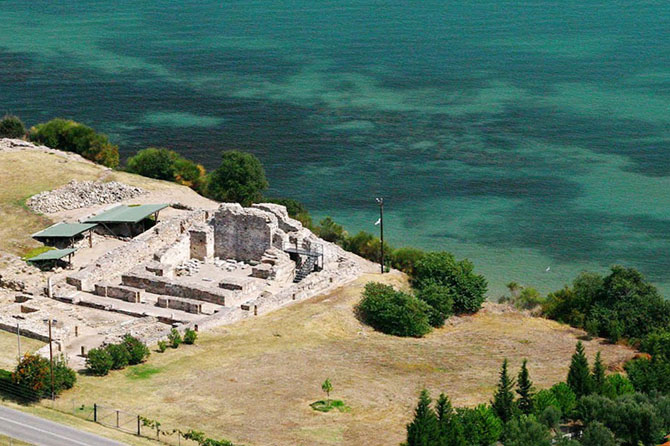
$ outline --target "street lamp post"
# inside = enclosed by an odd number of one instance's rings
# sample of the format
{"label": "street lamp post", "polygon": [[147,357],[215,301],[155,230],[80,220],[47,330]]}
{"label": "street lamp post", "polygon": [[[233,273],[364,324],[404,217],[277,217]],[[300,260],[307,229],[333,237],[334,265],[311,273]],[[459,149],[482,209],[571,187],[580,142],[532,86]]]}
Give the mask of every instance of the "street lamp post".
{"label": "street lamp post", "polygon": [[384,241],[383,218],[383,209],[384,201],[382,197],[378,197],[380,198],[376,198],[376,202],[378,203],[380,211],[380,217],[379,221],[380,225],[380,266],[381,274],[383,274],[385,269],[384,258]]}

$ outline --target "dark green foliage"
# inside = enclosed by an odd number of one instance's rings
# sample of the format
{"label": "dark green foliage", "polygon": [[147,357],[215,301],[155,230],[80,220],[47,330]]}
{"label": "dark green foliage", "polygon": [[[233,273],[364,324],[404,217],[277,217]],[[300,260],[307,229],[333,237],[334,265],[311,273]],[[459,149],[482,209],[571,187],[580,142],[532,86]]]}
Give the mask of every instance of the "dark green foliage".
{"label": "dark green foliage", "polygon": [[561,382],[552,386],[550,390],[553,395],[558,403],[561,411],[564,416],[570,416],[577,404],[577,398],[575,394],[569,386],[565,382]]}
{"label": "dark green foliage", "polygon": [[434,446],[438,440],[438,424],[436,416],[431,407],[431,400],[427,390],[424,389],[421,393],[418,404],[415,410],[413,421],[407,425],[407,446]]}
{"label": "dark green foliage", "polygon": [[538,417],[537,420],[550,429],[558,429],[562,416],[560,409],[552,405],[550,405],[543,410]]}
{"label": "dark green foliage", "polygon": [[347,234],[343,227],[335,222],[331,217],[327,217],[320,221],[319,226],[315,228],[315,233],[321,238],[327,241],[341,245],[343,244],[347,236]]}
{"label": "dark green foliage", "polygon": [[534,308],[542,304],[544,300],[540,294],[536,289],[531,287],[527,287],[522,289],[518,296],[513,296],[511,299],[512,304],[518,309],[523,310],[529,310]]}
{"label": "dark green foliage", "polygon": [[411,282],[417,289],[421,289],[431,284],[437,284],[453,289],[454,309],[455,314],[473,313],[478,311],[485,299],[487,284],[483,276],[475,274],[473,265],[469,260],[456,261],[452,254],[445,252],[430,252],[417,261],[414,268],[415,272]]}
{"label": "dark green foliage", "polygon": [[103,165],[114,168],[119,165],[119,158],[118,147],[111,144],[105,135],[97,133],[91,128],[79,123],[70,120],[54,119],[46,123],[39,124],[30,129],[30,139],[35,142],[40,143],[55,149],[77,153],[88,159]]}
{"label": "dark green foliage", "polygon": [[94,348],[89,351],[86,360],[86,368],[90,374],[98,376],[104,376],[108,374],[113,365],[113,359],[107,350],[103,348]]}
{"label": "dark green foliage", "polygon": [[615,434],[616,438],[623,441],[624,446],[637,446],[640,442],[646,446],[655,446],[670,427],[667,423],[665,414],[660,411],[666,408],[665,403],[641,394],[624,395],[614,400],[598,395],[591,395],[580,399],[577,410],[578,418],[588,425],[596,421],[601,423]]}
{"label": "dark green foliage", "polygon": [[197,332],[191,329],[186,329],[185,334],[184,332],[183,342],[186,344],[190,345],[194,344],[196,339],[197,339]]}
{"label": "dark green foliage", "polygon": [[466,446],[467,444],[464,434],[462,425],[459,419],[456,415],[449,399],[445,394],[441,394],[436,403],[435,411],[438,423],[438,439],[437,446]]}
{"label": "dark green foliage", "polygon": [[429,322],[432,327],[442,327],[445,321],[453,312],[453,302],[454,298],[452,289],[442,285],[434,284],[430,284],[416,292],[416,297],[430,306],[429,311]]}
{"label": "dark green foliage", "polygon": [[614,374],[606,377],[604,391],[603,395],[609,398],[614,399],[620,396],[627,394],[635,393],[635,389],[633,385],[630,380],[626,377],[619,374]]}
{"label": "dark green foliage", "polygon": [[598,352],[595,359],[592,372],[592,391],[600,395],[604,394],[606,384],[605,367],[602,361],[601,354],[602,353]]}
{"label": "dark green foliage", "polygon": [[539,418],[544,411],[549,407],[554,407],[562,414],[561,410],[561,406],[552,391],[548,389],[542,389],[536,393],[533,397],[533,404],[534,414]]}
{"label": "dark green foliage", "polygon": [[543,311],[546,316],[581,328],[586,327],[591,334],[607,337],[614,342],[622,338],[644,338],[648,333],[665,328],[670,322],[670,304],[661,297],[655,287],[648,283],[640,273],[634,269],[614,266],[608,276],[604,277],[591,273],[583,273],[576,278],[571,288],[566,288],[549,295],[543,306]]}
{"label": "dark green foliage", "polygon": [[562,437],[557,439],[553,446],[581,446],[580,442],[567,437]]}
{"label": "dark green foliage", "polygon": [[385,333],[400,336],[421,337],[432,330],[428,319],[428,305],[422,301],[408,294],[395,290],[390,286],[378,283],[367,283],[363,294],[363,298],[359,304],[357,310],[362,320],[376,329]]}
{"label": "dark green foliage", "polygon": [[[15,371],[7,376],[7,371],[2,378],[17,386],[15,394],[19,399],[28,400],[38,400],[42,398],[49,398],[51,395],[51,384],[50,361],[40,356],[31,354],[26,354],[21,360],[15,369]],[[75,371],[68,367],[63,357],[58,357],[54,358],[53,367],[53,384],[54,395],[57,396],[65,390],[73,387],[76,381],[76,375]]]}
{"label": "dark green foliage", "polygon": [[480,405],[474,408],[459,408],[455,411],[463,427],[464,436],[467,440],[469,446],[490,446],[500,439],[503,432],[503,423],[495,414],[491,408],[485,405]]}
{"label": "dark green foliage", "polygon": [[612,432],[601,423],[596,421],[597,422],[590,423],[583,432],[581,442],[583,446],[618,446],[618,442],[616,441]]}
{"label": "dark green foliage", "polygon": [[524,358],[521,369],[518,375],[516,392],[519,396],[517,404],[520,411],[524,414],[529,415],[533,413],[533,396],[534,398],[533,384],[530,378],[527,366],[527,360]]}
{"label": "dark green foliage", "polygon": [[514,380],[509,376],[508,369],[508,362],[506,358],[503,362],[499,376],[499,380],[492,404],[492,408],[496,415],[505,423],[512,419],[514,414],[515,406],[513,390],[514,386]]}
{"label": "dark green foliage", "polygon": [[12,115],[5,115],[0,122],[0,138],[13,138],[11,139],[23,138],[26,134],[26,130],[24,125],[20,118],[16,116]]}
{"label": "dark green foliage", "polygon": [[391,254],[391,263],[393,267],[405,273],[411,277],[414,275],[414,268],[416,263],[425,255],[425,251],[419,249],[408,247],[395,249]]}
{"label": "dark green foliage", "polygon": [[159,352],[162,353],[163,353],[166,351],[167,347],[167,342],[163,340],[159,340],[157,344]]}
{"label": "dark green foliage", "polygon": [[177,329],[173,328],[168,336],[168,341],[171,347],[177,349],[182,342],[182,338],[181,335]]}
{"label": "dark green foliage", "polygon": [[179,157],[176,152],[163,148],[150,148],[141,150],[134,156],[128,159],[127,164],[127,171],[138,174],[146,177],[170,181],[174,181],[175,173],[175,168],[174,163]]}
{"label": "dark green foliage", "polygon": [[649,393],[655,391],[663,393],[670,393],[670,361],[665,361],[653,356],[651,360],[643,358],[635,359],[626,363],[624,367],[633,386],[639,392]]}
{"label": "dark green foliage", "polygon": [[112,359],[112,369],[116,370],[124,368],[129,365],[130,358],[130,354],[124,343],[119,344],[111,344],[105,347],[106,350]]}
{"label": "dark green foliage", "polygon": [[129,364],[134,365],[139,364],[143,362],[150,356],[150,352],[148,347],[138,339],[134,337],[129,334],[126,334],[122,341],[126,348],[129,353]]}
{"label": "dark green foliage", "polygon": [[573,354],[569,371],[567,378],[567,383],[578,398],[590,394],[593,389],[593,385],[588,363],[582,342],[578,340],[575,353]]}
{"label": "dark green foliage", "polygon": [[[361,231],[354,236],[346,238],[346,239],[343,243],[343,248],[373,262],[378,263],[380,262],[381,250],[381,243],[379,238],[365,231]],[[393,251],[391,247],[385,241],[384,250],[390,260]]]}
{"label": "dark green foliage", "polygon": [[512,419],[505,427],[505,440],[503,444],[506,446],[551,446],[551,438],[549,430],[546,426],[538,422],[533,415],[522,415],[517,418]]}
{"label": "dark green foliage", "polygon": [[670,327],[666,329],[661,329],[649,334],[646,338],[641,341],[640,350],[649,354],[658,359],[666,361],[670,361]]}
{"label": "dark green foliage", "polygon": [[222,202],[235,202],[247,206],[262,200],[262,193],[268,186],[264,169],[260,161],[252,154],[233,150],[223,152],[221,165],[210,174],[207,193],[209,197]]}

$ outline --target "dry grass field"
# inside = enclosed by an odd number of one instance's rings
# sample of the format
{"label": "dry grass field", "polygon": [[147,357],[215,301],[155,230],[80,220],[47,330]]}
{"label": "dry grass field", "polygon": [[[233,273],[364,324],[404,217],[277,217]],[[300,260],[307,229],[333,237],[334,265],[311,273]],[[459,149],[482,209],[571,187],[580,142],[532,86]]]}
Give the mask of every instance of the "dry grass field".
{"label": "dry grass field", "polygon": [[30,235],[49,226],[56,220],[74,220],[82,211],[71,211],[48,217],[33,213],[25,204],[26,200],[34,194],[63,186],[72,180],[88,180],[117,181],[142,188],[152,193],[147,197],[133,201],[166,202],[182,201],[192,204],[212,203],[186,187],[163,181],[156,180],[124,172],[108,170],[101,166],[86,162],[76,161],[53,154],[28,150],[16,152],[0,152],[0,214],[3,220],[0,226],[0,250],[21,256],[28,250],[42,245],[31,239]]}
{"label": "dry grass field", "polygon": [[[379,279],[379,275],[370,275],[332,293],[250,320],[202,334],[196,345],[153,354],[146,365],[114,372],[105,378],[82,376],[76,388],[61,397],[59,404],[65,407],[96,402],[157,419],[170,426],[196,429],[248,445],[393,445],[401,442],[419,390],[426,386],[434,395],[445,390],[457,405],[472,405],[490,400],[502,359],[508,357],[515,372],[523,358],[528,358],[530,371],[537,387],[542,388],[564,379],[579,331],[544,319],[531,317],[491,303],[477,315],[452,319],[446,327],[435,331],[423,339],[403,339],[377,333],[358,322],[352,310],[366,281]],[[308,404],[323,397],[320,384],[329,377],[334,385],[333,398],[342,399],[352,409],[347,412],[320,413],[311,409]],[[634,353],[625,347],[608,345],[595,340],[584,343],[591,358],[600,349],[607,364],[615,367]],[[402,274],[384,275],[384,281],[405,286]]]}
{"label": "dry grass field", "polygon": [[[0,330],[0,369],[4,369],[9,371],[13,371],[17,363],[18,349],[17,335],[15,334]],[[35,352],[45,344],[39,341],[21,336],[21,355]]]}

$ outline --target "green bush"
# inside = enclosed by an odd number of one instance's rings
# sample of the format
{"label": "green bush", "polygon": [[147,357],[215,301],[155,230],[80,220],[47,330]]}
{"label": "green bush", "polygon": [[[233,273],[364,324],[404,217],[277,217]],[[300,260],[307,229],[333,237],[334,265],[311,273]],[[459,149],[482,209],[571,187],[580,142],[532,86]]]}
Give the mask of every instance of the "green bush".
{"label": "green bush", "polygon": [[[49,360],[40,356],[31,354],[26,354],[21,360],[11,375],[11,383],[17,386],[17,394],[21,399],[34,400],[50,397],[51,393],[51,381],[50,364]],[[68,367],[63,357],[54,358],[53,367],[53,386],[55,395],[59,395],[64,390],[72,388],[76,381],[76,375],[75,371]],[[5,374],[4,379],[8,378]]]}
{"label": "green bush", "polygon": [[670,361],[670,327],[666,329],[660,329],[650,334],[641,341],[640,350],[649,354],[658,359],[661,359],[665,361]]}
{"label": "green bush", "polygon": [[545,425],[548,429],[558,429],[562,416],[560,409],[552,405],[550,405],[543,410],[538,417],[538,421]]}
{"label": "green bush", "polygon": [[186,344],[190,345],[194,344],[197,338],[197,332],[189,328],[188,330],[187,328],[184,334],[183,341]]}
{"label": "green bush", "polygon": [[614,399],[618,397],[623,395],[635,393],[635,389],[633,385],[630,380],[626,377],[620,374],[614,374],[608,375],[605,379],[605,383],[603,395],[611,399]]}
{"label": "green bush", "polygon": [[558,403],[560,409],[564,417],[565,416],[569,416],[577,406],[577,398],[575,394],[569,386],[565,382],[561,382],[552,386],[550,390]]}
{"label": "green bush", "polygon": [[[361,231],[353,236],[346,238],[342,245],[344,249],[373,262],[379,263],[381,259],[381,242],[379,238],[365,231]],[[391,260],[393,251],[392,247],[385,242],[384,247],[385,256],[388,256]]]}
{"label": "green bush", "polygon": [[456,314],[474,313],[479,310],[486,297],[487,283],[483,276],[474,273],[474,266],[469,260],[456,261],[452,254],[445,252],[431,252],[422,257],[415,265],[415,271],[411,283],[419,290],[431,284],[436,284],[448,287],[453,290],[453,309]]}
{"label": "green bush", "polygon": [[500,438],[503,432],[503,422],[498,418],[490,407],[485,405],[480,405],[473,408],[456,408],[457,418],[463,426],[464,437],[468,440],[468,445],[479,446],[487,446],[495,444]]}
{"label": "green bush", "polygon": [[112,359],[112,369],[117,370],[125,368],[129,364],[130,358],[130,354],[125,344],[124,343],[120,344],[111,344],[106,346],[105,349]]}
{"label": "green bush", "polygon": [[108,374],[113,365],[113,359],[107,350],[103,348],[94,348],[89,351],[86,360],[86,368],[90,374],[98,376],[104,376]]}
{"label": "green bush", "polygon": [[523,288],[517,297],[512,297],[511,300],[514,306],[518,309],[525,310],[529,310],[538,307],[545,301],[540,294],[536,289],[531,287],[526,287],[528,288]]}
{"label": "green bush", "polygon": [[31,128],[29,135],[31,140],[55,149],[77,153],[88,159],[112,168],[117,167],[119,163],[118,147],[111,144],[105,135],[97,133],[91,128],[71,120],[54,119],[46,123],[39,124]]}
{"label": "green bush", "polygon": [[511,420],[505,427],[505,437],[504,446],[551,446],[551,438],[549,430],[546,426],[536,420],[533,415],[522,415]]}
{"label": "green bush", "polygon": [[163,353],[166,351],[167,347],[167,342],[163,340],[159,340],[157,344],[159,352],[162,353]]}
{"label": "green bush", "polygon": [[390,286],[378,283],[368,283],[363,294],[363,298],[359,304],[357,310],[363,321],[380,331],[391,335],[421,337],[431,331],[428,315],[429,307],[426,303],[408,294],[395,290]]}
{"label": "green bush", "polygon": [[670,393],[670,361],[665,361],[659,358],[654,357],[650,360],[643,358],[635,359],[625,364],[624,368],[633,387],[639,392],[649,393],[654,391],[664,393]]}
{"label": "green bush", "polygon": [[150,355],[150,351],[148,347],[138,339],[134,337],[129,334],[125,334],[122,341],[126,348],[129,353],[129,364],[134,365],[139,364],[145,361]]}
{"label": "green bush", "polygon": [[404,247],[393,250],[391,254],[391,261],[392,267],[404,272],[411,277],[414,275],[414,267],[417,262],[424,257],[425,251],[419,249],[408,247]]}
{"label": "green bush", "polygon": [[222,161],[219,167],[209,175],[207,190],[207,195],[215,200],[223,202],[235,202],[247,206],[262,200],[262,192],[267,188],[268,184],[262,164],[253,154],[236,151],[224,151],[222,157]]}
{"label": "green bush", "polygon": [[587,426],[582,435],[582,446],[618,446],[619,443],[615,440],[614,434],[601,423],[597,422],[593,422]]}
{"label": "green bush", "polygon": [[26,130],[22,121],[17,116],[11,115],[5,115],[0,122],[0,138],[13,138],[11,139],[23,138],[26,134]]}
{"label": "green bush", "polygon": [[552,407],[556,408],[562,414],[561,410],[561,406],[558,401],[556,397],[552,391],[548,389],[542,389],[536,393],[533,397],[533,406],[534,414],[539,418],[541,415],[547,408]]}
{"label": "green bush", "polygon": [[436,284],[430,284],[417,292],[416,297],[429,305],[428,313],[430,325],[434,327],[442,327],[446,319],[453,314],[453,302],[454,298],[452,289],[448,287]]}
{"label": "green bush", "polygon": [[347,234],[343,227],[335,222],[331,217],[327,217],[320,221],[319,226],[315,228],[315,233],[321,238],[327,241],[341,245],[343,244],[347,237]]}
{"label": "green bush", "polygon": [[179,157],[176,152],[163,148],[155,148],[151,147],[146,149],[141,150],[127,161],[127,171],[138,174],[146,177],[170,181],[174,181],[175,177],[175,168],[174,163]]}
{"label": "green bush", "polygon": [[181,335],[177,329],[173,328],[168,336],[168,340],[171,347],[175,349],[179,347],[179,346],[182,342],[182,338]]}

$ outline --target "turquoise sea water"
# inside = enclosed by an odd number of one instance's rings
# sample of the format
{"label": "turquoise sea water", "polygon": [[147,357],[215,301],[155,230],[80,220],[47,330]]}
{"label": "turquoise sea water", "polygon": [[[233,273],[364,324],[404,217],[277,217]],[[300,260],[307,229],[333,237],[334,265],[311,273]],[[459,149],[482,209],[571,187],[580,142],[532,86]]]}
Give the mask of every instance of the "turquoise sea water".
{"label": "turquoise sea water", "polygon": [[294,197],[306,203],[316,216],[331,215],[352,231],[377,229],[374,196],[385,196],[387,236],[393,244],[448,250],[472,259],[489,280],[492,298],[498,296],[511,279],[547,291],[561,287],[582,269],[603,270],[614,262],[640,268],[670,296],[670,61],[669,2],[659,1],[499,1],[251,0],[144,0],[94,1],[4,0],[0,6],[0,112],[15,112],[30,125],[59,115],[78,120],[108,133],[126,154],[149,145],[167,146],[214,168],[222,149],[237,148],[254,152],[265,164],[274,195]]}

